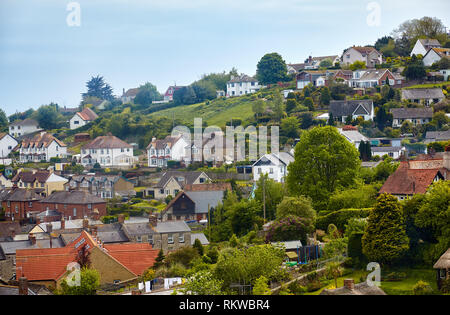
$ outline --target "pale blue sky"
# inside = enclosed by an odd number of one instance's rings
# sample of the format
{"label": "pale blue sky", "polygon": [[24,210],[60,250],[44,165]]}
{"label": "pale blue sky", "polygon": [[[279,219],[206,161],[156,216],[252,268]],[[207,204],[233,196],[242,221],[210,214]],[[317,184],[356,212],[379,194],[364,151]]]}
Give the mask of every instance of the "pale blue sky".
{"label": "pale blue sky", "polygon": [[113,87],[115,95],[122,95],[122,89],[135,87],[148,81],[154,83],[161,92],[176,81],[177,85],[186,85],[198,79],[205,73],[227,71],[235,67],[241,72],[251,75],[255,74],[257,61],[266,53],[279,52],[288,63],[302,63],[310,53],[315,56],[341,54],[344,49],[352,45],[373,44],[377,38],[388,34],[405,20],[427,16],[437,17],[450,26],[450,3],[445,0],[376,1],[381,6],[381,22],[379,26],[369,26],[366,21],[368,14],[367,5],[373,1],[357,0],[129,0],[78,0],[81,7],[81,27],[69,27],[66,22],[67,14],[66,7],[70,0],[0,0],[0,107],[10,114],[53,102],[70,107],[76,107],[81,100],[80,93],[85,92],[85,83],[91,76],[99,74]]}

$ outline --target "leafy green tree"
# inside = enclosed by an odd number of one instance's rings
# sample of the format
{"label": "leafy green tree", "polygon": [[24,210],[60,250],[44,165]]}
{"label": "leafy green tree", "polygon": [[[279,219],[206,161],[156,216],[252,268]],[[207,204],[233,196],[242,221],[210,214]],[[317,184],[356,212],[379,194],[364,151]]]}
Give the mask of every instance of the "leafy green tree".
{"label": "leafy green tree", "polygon": [[198,238],[194,240],[193,248],[195,248],[200,256],[203,256],[204,252],[204,250],[203,246]]}
{"label": "leafy green tree", "polygon": [[307,243],[307,234],[314,232],[314,218],[302,217],[294,216],[290,215],[285,217],[278,219],[270,224],[269,228],[266,234],[266,241],[271,242],[281,242],[286,241],[299,240],[303,243]]}
{"label": "leafy green tree", "polygon": [[330,104],[331,96],[330,90],[327,86],[321,88],[320,101],[321,104],[324,105],[328,105]]}
{"label": "leafy green tree", "polygon": [[260,203],[256,200],[241,200],[241,201],[232,206],[230,210],[229,218],[232,230],[236,235],[240,237],[245,235],[254,228],[255,224],[259,226],[263,225],[262,212],[262,207]]}
{"label": "leafy green tree", "polygon": [[328,205],[328,210],[333,211],[344,209],[352,209],[350,208],[360,209],[372,207],[375,203],[375,200],[378,193],[378,188],[374,185],[363,185],[356,188],[350,189],[339,190],[333,193],[330,197]]}
{"label": "leafy green tree", "polygon": [[335,126],[335,121],[332,113],[330,111],[329,115],[328,124],[330,126]]}
{"label": "leafy green tree", "polygon": [[181,292],[186,295],[223,295],[222,287],[223,285],[223,281],[218,279],[209,271],[203,271],[199,272],[188,278]]}
{"label": "leafy green tree", "polygon": [[262,276],[255,280],[253,288],[253,295],[271,295],[271,291],[268,285],[268,280],[266,277]]}
{"label": "leafy green tree", "polygon": [[234,247],[234,248],[239,246],[239,241],[236,236],[237,235],[233,234],[229,241],[229,243],[230,247]]}
{"label": "leafy green tree", "polygon": [[277,207],[276,213],[276,217],[279,219],[287,217],[292,215],[293,216],[310,219],[314,222],[316,215],[316,213],[312,206],[312,202],[310,198],[303,196],[299,196],[297,197],[284,197]]}
{"label": "leafy green tree", "polygon": [[256,188],[254,193],[255,199],[261,206],[264,202],[264,190],[265,192],[266,218],[270,220],[274,219],[277,207],[278,204],[282,201],[284,194],[284,188],[282,183],[277,182],[272,179],[269,179],[267,174],[263,174],[256,183],[257,188]]}
{"label": "leafy green tree", "polygon": [[393,117],[392,113],[387,112],[386,108],[383,106],[376,109],[375,122],[377,126],[380,130],[384,130],[386,127],[391,126],[392,126]]}
{"label": "leafy green tree", "polygon": [[371,145],[369,141],[361,141],[359,146],[360,158],[363,161],[368,161],[370,160],[372,156],[371,149]]}
{"label": "leafy green tree", "polygon": [[431,240],[434,244],[433,249],[432,258],[436,259],[446,251],[450,246],[450,181],[444,180],[434,183],[428,190],[428,192],[425,197],[415,218],[415,222],[416,226],[422,229],[428,229],[431,233],[434,239],[435,240]]}
{"label": "leafy green tree", "polygon": [[86,83],[87,91],[87,92],[82,94],[84,100],[87,97],[92,96],[96,97],[100,99],[111,101],[114,97],[112,93],[112,89],[110,85],[104,82],[104,78],[98,75],[95,77],[91,77],[91,79]]}
{"label": "leafy green tree", "polygon": [[291,98],[286,100],[286,112],[289,113],[293,112],[298,106],[299,105],[295,98]]}
{"label": "leafy green tree", "polygon": [[173,99],[175,104],[181,105],[188,105],[196,103],[197,99],[197,97],[194,90],[191,85],[186,87],[183,87],[175,91],[173,95]]}
{"label": "leafy green tree", "polygon": [[216,94],[217,89],[213,82],[202,80],[204,81],[199,81],[192,84],[192,87],[196,96],[196,102],[202,102],[206,100],[211,100],[215,99],[217,95]]}
{"label": "leafy green tree", "polygon": [[65,278],[61,283],[61,289],[56,293],[63,295],[96,295],[96,291],[100,286],[100,275],[98,271],[94,269],[82,268],[80,275],[80,286],[69,286]]}
{"label": "leafy green tree", "polygon": [[322,60],[319,65],[320,68],[329,68],[333,66],[333,63],[331,59],[327,58],[327,59]]}
{"label": "leafy green tree", "polygon": [[170,266],[171,265],[173,265],[177,263],[182,264],[185,268],[190,268],[193,260],[199,257],[199,253],[198,253],[197,249],[189,246],[184,246],[182,247],[169,253],[165,259],[165,263]]}
{"label": "leafy green tree", "polygon": [[266,110],[266,106],[263,100],[258,100],[252,103],[252,110],[257,118],[261,116],[264,112]]}
{"label": "leafy green tree", "polygon": [[262,276],[266,277],[269,280],[274,280],[278,274],[285,255],[284,250],[270,245],[257,245],[253,246],[240,248],[231,248],[222,250],[218,261],[214,269],[215,278],[223,281],[223,286],[221,287],[225,290],[230,290],[230,284],[234,283],[249,284],[253,283]]}
{"label": "leafy green tree", "polygon": [[330,262],[326,264],[326,271],[327,275],[333,278],[334,278],[335,284],[335,288],[338,288],[337,279],[342,275],[343,271],[340,263],[338,262]]}
{"label": "leafy green tree", "polygon": [[163,251],[161,248],[159,252],[158,251],[158,256],[156,257],[155,262],[153,266],[153,267],[155,270],[164,265],[165,260],[165,256]]}
{"label": "leafy green tree", "polygon": [[8,119],[3,109],[0,108],[0,132],[3,131],[7,130],[8,124]]}
{"label": "leafy green tree", "polygon": [[310,128],[313,124],[313,116],[312,114],[308,112],[309,113],[304,113],[300,114],[300,128],[305,130]]}
{"label": "leafy green tree", "polygon": [[308,131],[303,132],[300,140],[295,147],[295,160],[288,166],[289,172],[287,178],[287,185],[292,194],[310,196],[316,209],[327,204],[329,196],[338,188],[344,188],[354,185],[358,167],[360,164],[358,150],[350,143],[338,132],[336,128],[329,126],[324,127],[316,127]]}
{"label": "leafy green tree", "polygon": [[422,61],[410,64],[404,69],[403,74],[408,80],[418,80],[423,79],[426,75],[426,70],[424,66]]}
{"label": "leafy green tree", "polygon": [[297,118],[298,117],[292,116],[291,117],[287,117],[281,120],[281,126],[280,124],[281,130],[281,135],[285,136],[289,138],[295,138],[298,136],[299,122]]}
{"label": "leafy green tree", "polygon": [[39,107],[36,114],[36,118],[38,122],[40,127],[46,130],[58,128],[59,118],[60,115],[57,109],[57,104],[52,104]]}
{"label": "leafy green tree", "polygon": [[375,261],[381,264],[391,264],[404,255],[409,248],[409,240],[406,233],[405,222],[401,206],[396,198],[388,194],[381,194],[377,199],[377,204],[369,215],[367,225],[362,240],[362,247],[364,255],[371,261]]}
{"label": "leafy green tree", "polygon": [[284,117],[285,113],[285,105],[281,93],[277,92],[276,91],[273,95],[272,106],[274,117],[277,121],[279,121]]}
{"label": "leafy green tree", "polygon": [[404,38],[408,41],[409,47],[409,52],[413,47],[413,46],[419,38],[429,38],[438,39],[443,45],[447,40],[446,28],[442,21],[436,18],[428,17],[426,16],[420,19],[416,19],[408,20],[402,23],[398,28],[393,31],[394,36],[398,38]]}
{"label": "leafy green tree", "polygon": [[314,111],[315,107],[314,109],[314,103],[312,98],[310,97],[305,97],[303,104],[306,107],[311,111]]}
{"label": "leafy green tree", "polygon": [[363,61],[358,61],[358,60],[353,63],[354,64],[349,65],[349,69],[353,71],[355,71],[361,69],[365,69],[366,67],[366,63]]}
{"label": "leafy green tree", "polygon": [[145,106],[151,105],[153,101],[158,101],[162,99],[161,95],[158,91],[156,86],[149,82],[148,82],[139,87],[139,91],[136,96],[133,103]]}
{"label": "leafy green tree", "polygon": [[283,82],[288,80],[286,63],[278,53],[271,53],[263,56],[257,65],[257,72],[256,76],[259,82],[264,85],[269,84],[275,84],[279,82]]}

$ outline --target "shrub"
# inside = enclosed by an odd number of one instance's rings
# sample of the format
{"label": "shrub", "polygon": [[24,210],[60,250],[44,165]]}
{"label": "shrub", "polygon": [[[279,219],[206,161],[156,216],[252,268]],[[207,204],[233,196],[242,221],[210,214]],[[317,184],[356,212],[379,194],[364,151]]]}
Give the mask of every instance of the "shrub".
{"label": "shrub", "polygon": [[450,293],[450,279],[449,279],[442,281],[441,288],[442,289],[440,289],[442,293]]}
{"label": "shrub", "polygon": [[416,295],[429,295],[433,294],[433,290],[429,283],[419,280],[413,287],[413,294]]}
{"label": "shrub", "polygon": [[335,224],[339,230],[344,230],[345,226],[350,218],[364,218],[368,217],[370,212],[372,208],[367,208],[363,209],[343,209],[338,211],[332,212],[326,215],[318,217],[316,223],[316,228],[323,230],[326,230],[329,224]]}

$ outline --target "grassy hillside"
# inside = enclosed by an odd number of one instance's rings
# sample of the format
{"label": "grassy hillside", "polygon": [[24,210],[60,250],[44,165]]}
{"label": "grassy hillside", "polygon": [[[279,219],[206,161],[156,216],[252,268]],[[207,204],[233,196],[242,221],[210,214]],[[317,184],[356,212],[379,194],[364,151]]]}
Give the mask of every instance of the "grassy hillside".
{"label": "grassy hillside", "polygon": [[178,119],[192,124],[195,118],[201,118],[209,125],[215,125],[223,128],[232,119],[238,119],[245,121],[253,116],[252,105],[260,96],[264,97],[273,93],[275,89],[271,89],[265,89],[254,94],[225,99],[217,99],[207,102],[196,104],[183,106],[167,109],[150,114],[149,117],[162,117]]}

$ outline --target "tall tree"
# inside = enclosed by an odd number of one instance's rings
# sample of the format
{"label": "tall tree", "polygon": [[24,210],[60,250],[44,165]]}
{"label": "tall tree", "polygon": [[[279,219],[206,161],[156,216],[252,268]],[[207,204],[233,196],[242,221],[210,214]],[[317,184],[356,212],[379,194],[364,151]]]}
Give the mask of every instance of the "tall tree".
{"label": "tall tree", "polygon": [[105,83],[104,78],[98,75],[95,77],[91,77],[91,79],[86,83],[87,91],[86,93],[82,93],[83,99],[90,96],[96,97],[100,99],[111,101],[114,98],[112,92],[113,92],[111,87],[109,84]]}
{"label": "tall tree", "polygon": [[47,130],[52,129],[58,128],[59,126],[58,124],[60,115],[57,108],[57,104],[52,103],[50,104],[41,106],[37,111],[36,115],[36,119],[38,122],[40,127]]}
{"label": "tall tree", "polygon": [[289,172],[287,178],[288,189],[294,194],[299,195],[303,195],[311,197],[316,209],[318,205],[324,208],[330,195],[339,187],[347,187],[352,186],[355,182],[357,168],[360,164],[358,150],[339,133],[336,128],[329,126],[323,127],[316,127],[308,131],[303,132],[300,140],[295,147],[295,160],[288,166]]}
{"label": "tall tree", "polygon": [[134,100],[134,103],[139,105],[146,106],[150,105],[153,101],[157,101],[162,99],[161,95],[158,91],[156,86],[149,82],[148,82],[139,87],[139,91],[136,96]]}
{"label": "tall tree", "polygon": [[393,32],[394,37],[399,38],[406,38],[409,42],[410,49],[412,48],[418,38],[431,38],[439,40],[443,44],[447,41],[447,37],[446,30],[445,26],[440,19],[426,16],[420,19],[416,19],[408,20],[404,22],[396,29]]}
{"label": "tall tree", "polygon": [[272,53],[264,55],[257,65],[257,77],[258,81],[262,84],[275,84],[275,83],[287,81],[289,78],[287,74],[287,67],[285,62],[281,56],[277,53]]}
{"label": "tall tree", "polygon": [[362,246],[363,254],[371,261],[379,262],[381,264],[391,264],[404,255],[407,251],[409,247],[409,240],[406,233],[405,221],[401,205],[396,198],[388,194],[381,194],[377,199],[377,203],[373,210],[369,214],[367,225],[362,240]]}
{"label": "tall tree", "polygon": [[6,130],[8,126],[8,119],[3,109],[0,108],[0,132]]}

